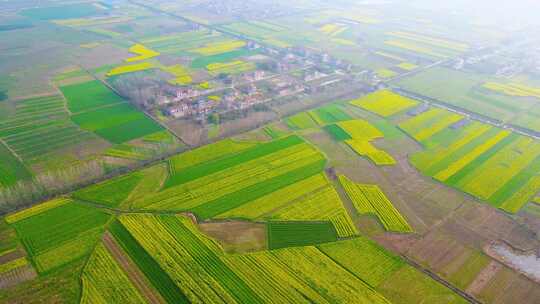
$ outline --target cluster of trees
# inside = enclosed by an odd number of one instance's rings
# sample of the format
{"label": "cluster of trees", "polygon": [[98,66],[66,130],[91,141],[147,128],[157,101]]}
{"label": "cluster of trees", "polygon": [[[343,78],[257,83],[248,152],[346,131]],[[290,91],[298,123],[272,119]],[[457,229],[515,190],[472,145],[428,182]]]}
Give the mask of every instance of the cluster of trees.
{"label": "cluster of trees", "polygon": [[102,160],[93,160],[77,166],[73,166],[62,170],[48,172],[35,176],[31,181],[21,181],[15,185],[10,187],[0,187],[0,214],[4,214],[30,206],[36,203],[50,199],[56,196],[71,192],[76,190],[131,171],[163,160],[171,156],[183,151],[187,148],[173,139],[171,142],[164,142],[160,143],[152,150],[150,155],[148,150],[142,151],[147,154],[147,159],[144,161],[135,162],[130,165],[119,167],[112,169],[108,168]]}
{"label": "cluster of trees", "polygon": [[70,167],[66,169],[42,174],[29,181],[21,181],[14,186],[8,187],[0,188],[0,214],[4,214],[8,212],[26,207],[44,199],[53,197],[62,193],[73,191],[82,185],[88,184],[102,177],[106,174],[104,167],[101,161],[92,161],[78,166]]}

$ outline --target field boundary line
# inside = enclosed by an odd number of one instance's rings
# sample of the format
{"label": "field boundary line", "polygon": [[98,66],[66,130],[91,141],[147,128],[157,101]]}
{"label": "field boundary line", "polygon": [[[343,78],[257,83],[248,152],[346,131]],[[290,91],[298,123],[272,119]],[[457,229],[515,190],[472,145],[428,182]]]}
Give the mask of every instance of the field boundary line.
{"label": "field boundary line", "polygon": [[135,264],[133,260],[124,252],[110,232],[106,231],[102,237],[102,241],[107,250],[132,283],[140,293],[149,303],[156,304],[167,303],[161,297],[151,286],[146,277]]}

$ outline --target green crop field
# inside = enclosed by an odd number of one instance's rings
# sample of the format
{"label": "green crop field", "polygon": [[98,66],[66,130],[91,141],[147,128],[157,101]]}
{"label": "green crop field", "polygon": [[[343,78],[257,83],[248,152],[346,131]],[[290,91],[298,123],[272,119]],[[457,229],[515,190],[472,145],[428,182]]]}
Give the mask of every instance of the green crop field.
{"label": "green crop field", "polygon": [[162,127],[127,103],[120,103],[118,104],[81,113],[72,116],[72,120],[83,129],[94,132],[101,137],[113,143],[122,143],[154,133],[163,129]]}
{"label": "green crop field", "polygon": [[342,141],[347,140],[352,138],[348,133],[336,124],[331,124],[333,125],[328,125],[323,128],[334,138],[334,139],[338,141]]}
{"label": "green crop field", "polygon": [[13,154],[2,144],[0,144],[0,167],[2,174],[0,177],[0,185],[5,186],[9,186],[14,184],[20,180],[26,180],[31,178],[31,174],[19,160],[13,156]]}
{"label": "green crop field", "polygon": [[427,112],[402,123],[401,127],[410,134],[417,137],[428,129],[429,137],[423,136],[422,142],[426,149],[411,156],[411,163],[423,173],[449,185],[453,186],[506,211],[512,213],[516,213],[528,202],[533,198],[540,187],[537,175],[539,164],[539,148],[538,143],[531,139],[477,122],[472,122],[459,128],[449,128],[438,130],[428,126],[428,119],[422,118],[432,115],[439,116],[443,113]]}
{"label": "green crop field", "polygon": [[285,223],[275,222],[268,223],[268,245],[270,249],[276,249],[288,247],[303,246],[311,245],[329,242],[333,242],[337,240],[337,233],[332,223],[328,222],[315,223],[303,222],[289,222]]}
{"label": "green crop field", "polygon": [[489,304],[540,303],[539,279],[534,254],[540,246],[540,55],[538,0],[504,5],[487,1],[282,1],[71,0],[0,0],[0,303],[109,304],[266,303],[331,304]]}
{"label": "green crop field", "polygon": [[335,104],[330,104],[332,105],[325,106],[309,112],[309,113],[313,120],[317,122],[321,126],[332,123],[337,123],[335,122],[350,120],[351,116],[344,112],[340,106]]}
{"label": "green crop field", "polygon": [[68,102],[68,107],[71,112],[76,113],[93,109],[97,107],[124,102],[122,98],[113,92],[97,79],[93,81],[60,87],[60,89]]}

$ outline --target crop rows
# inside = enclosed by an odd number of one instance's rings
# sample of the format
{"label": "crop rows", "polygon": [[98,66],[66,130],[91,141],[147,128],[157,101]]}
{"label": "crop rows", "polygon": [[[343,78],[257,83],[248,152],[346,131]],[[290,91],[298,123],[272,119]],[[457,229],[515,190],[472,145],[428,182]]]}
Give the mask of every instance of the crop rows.
{"label": "crop rows", "polygon": [[118,66],[113,68],[108,72],[107,72],[106,76],[113,76],[142,71],[148,70],[156,68],[155,64],[151,62],[141,62],[139,63],[131,64]]}
{"label": "crop rows", "polygon": [[225,63],[212,63],[206,66],[206,68],[210,74],[216,76],[220,74],[235,74],[244,72],[249,71],[255,69],[255,64],[251,62],[246,62],[239,60],[234,61]]}
{"label": "crop rows", "polygon": [[78,234],[77,236],[33,257],[34,265],[35,263],[37,269],[40,273],[44,273],[53,270],[70,262],[81,258],[90,253],[100,238],[103,232],[102,227],[97,227]]}
{"label": "crop rows", "polygon": [[211,144],[192,150],[174,156],[169,159],[171,175],[175,175],[176,172],[195,165],[215,160],[241,151],[256,146],[256,143],[242,142],[237,142],[230,139],[227,139]]}
{"label": "crop rows", "polygon": [[[484,141],[485,136],[490,135],[495,129],[488,125],[477,122],[473,122],[468,125],[457,130],[446,129],[453,134],[447,137],[442,138],[443,132],[440,132],[424,143],[427,149],[412,156],[411,161],[419,170],[429,175],[433,175],[447,168],[451,163],[460,158],[463,154],[477,146],[477,142]],[[445,145],[439,145],[440,142],[445,142]]]}
{"label": "crop rows", "polygon": [[437,38],[435,38],[414,33],[397,31],[398,32],[391,32],[387,33],[388,35],[400,38],[414,41],[431,45],[459,52],[463,52],[468,51],[469,47],[466,43],[455,42]]}
{"label": "crop rows", "polygon": [[422,142],[430,138],[430,137],[455,123],[463,119],[463,116],[438,108],[433,108],[410,119],[400,124],[399,127],[419,142]]}
{"label": "crop rows", "polygon": [[349,134],[352,139],[360,139],[369,141],[380,138],[384,137],[383,133],[375,127],[368,122],[364,120],[351,120],[347,121],[343,121],[336,124]]}
{"label": "crop rows", "polygon": [[368,141],[360,140],[346,140],[345,142],[357,153],[361,156],[365,156],[369,158],[372,162],[378,166],[391,165],[395,165],[396,163],[395,159],[389,154],[386,151],[380,150],[374,146]]}
{"label": "crop rows", "polygon": [[136,147],[128,145],[121,144],[108,149],[107,149],[103,155],[117,158],[130,159],[139,160],[143,160],[147,158],[151,150],[144,148]]}
{"label": "crop rows", "polygon": [[229,40],[221,42],[210,43],[200,48],[192,49],[191,52],[206,56],[214,55],[223,53],[235,50],[245,46],[245,42],[238,40]]}
{"label": "crop rows", "polygon": [[167,303],[173,304],[190,303],[184,295],[177,285],[176,285],[171,277],[162,269],[158,263],[141,245],[136,239],[119,221],[114,221],[110,227],[110,231],[116,240],[127,254],[134,262],[152,285],[159,293]]}
{"label": "crop rows", "polygon": [[16,259],[0,264],[0,275],[14,270],[18,268],[26,266],[29,264],[27,259],[25,258],[27,257],[21,257]]}
{"label": "crop rows", "polygon": [[327,186],[312,194],[302,198],[290,205],[284,207],[269,215],[272,220],[300,221],[319,220],[327,220],[333,223],[340,237],[347,237],[357,234],[355,227],[348,215],[338,194],[332,185],[328,184]]}
{"label": "crop rows", "polygon": [[303,281],[294,274],[291,269],[285,266],[274,256],[268,252],[258,252],[254,253],[241,255],[231,255],[225,261],[246,283],[251,288],[260,296],[264,303],[323,303],[329,301],[312,287],[313,285]]}
{"label": "crop rows", "polygon": [[59,204],[53,208],[45,209],[47,210],[30,211],[30,216],[25,218],[25,210],[21,219],[11,224],[15,229],[27,251],[37,264],[40,271],[46,271],[50,269],[76,259],[87,253],[87,251],[98,238],[103,225],[107,222],[110,217],[109,215],[91,207],[87,207],[73,202],[63,204]]}
{"label": "crop rows", "polygon": [[468,153],[462,156],[463,157],[448,166],[448,167],[434,175],[434,178],[440,181],[445,181],[452,177],[452,176],[472,162],[481,155],[490,149],[510,135],[510,131],[499,131],[496,135],[492,137],[488,140],[481,144],[477,146],[472,150]]}
{"label": "crop rows", "polygon": [[96,248],[90,257],[82,273],[82,294],[80,303],[85,304],[125,303],[127,300],[131,303],[147,303],[118,264],[104,246],[101,242]]}
{"label": "crop rows", "polygon": [[[240,153],[233,154],[220,159],[216,159],[216,161],[202,162],[186,168],[180,172],[176,170],[167,183],[167,186],[179,185],[198,178],[227,169],[231,169],[233,167],[255,159],[271,155],[273,153],[304,143],[298,136],[290,136],[289,137],[280,139],[267,143],[258,145],[254,145],[248,149],[243,149],[243,147],[233,145],[231,152],[234,152],[236,147],[244,151],[239,151]],[[204,152],[204,149],[195,151],[203,152]],[[225,144],[226,150],[230,148]]]}
{"label": "crop rows", "polygon": [[382,283],[392,274],[405,264],[400,258],[389,253],[372,241],[364,237],[360,237],[350,240],[318,245],[319,249],[338,263],[362,279],[371,286],[375,288]]}
{"label": "crop rows", "polygon": [[98,203],[112,207],[117,207],[125,201],[133,190],[141,181],[143,177],[142,177],[140,172],[136,172],[131,174],[108,180],[99,184],[84,188],[73,193],[72,197],[80,200]]}
{"label": "crop rows", "polygon": [[311,160],[309,163],[305,164],[301,167],[263,181],[253,185],[220,197],[203,205],[198,206],[192,210],[202,219],[206,219],[217,216],[222,213],[235,208],[260,197],[276,191],[284,187],[321,172],[324,168],[326,160],[321,160],[315,161]]}
{"label": "crop rows", "polygon": [[290,128],[295,130],[299,130],[311,128],[316,128],[317,124],[311,117],[307,112],[303,112],[296,114],[287,118],[287,123]]}
{"label": "crop rows", "polygon": [[374,185],[370,185],[356,184],[343,175],[338,178],[359,214],[366,214],[370,213],[376,215],[387,231],[404,232],[412,232],[412,229],[406,220],[392,204],[378,186]]}
{"label": "crop rows", "polygon": [[321,126],[328,124],[335,123],[352,119],[348,114],[344,112],[339,105],[335,104],[331,104],[308,112],[312,119],[316,122]]}
{"label": "crop rows", "polygon": [[72,202],[72,200],[65,198],[58,198],[31,207],[7,216],[5,217],[5,221],[10,224],[26,219],[38,214],[42,213],[46,211],[63,205]]}
{"label": "crop rows", "polygon": [[441,59],[448,58],[449,56],[439,51],[434,50],[428,46],[424,46],[420,45],[416,42],[412,41],[407,41],[400,39],[401,40],[395,39],[390,40],[386,40],[384,43],[389,46],[395,47],[409,51],[422,54]]}
{"label": "crop rows", "polygon": [[233,218],[256,219],[260,218],[267,214],[303,197],[328,185],[328,181],[324,174],[317,174],[283,188],[271,193],[249,202],[239,207],[219,215],[218,218]]}
{"label": "crop rows", "polygon": [[268,245],[269,249],[276,249],[288,247],[304,246],[336,241],[338,236],[335,227],[329,222],[269,222],[267,226]]}
{"label": "crop rows", "polygon": [[329,258],[315,247],[300,247],[273,251],[272,253],[285,267],[289,267],[292,273],[296,273],[299,278],[304,281],[313,282],[311,285],[318,293],[335,300],[329,302],[337,301],[344,303],[391,303],[368,285],[346,270]]}
{"label": "crop rows", "polygon": [[387,90],[382,90],[351,101],[350,103],[361,108],[379,115],[383,117],[388,117],[404,111],[417,105],[418,102],[408,98],[399,95]]}
{"label": "crop rows", "polygon": [[201,234],[188,218],[170,216],[134,215],[119,217],[122,223],[149,254],[156,259],[160,269],[164,269],[178,285],[183,293],[190,302],[219,303],[273,303],[280,301],[299,303],[322,302],[336,302],[389,303],[385,298],[355,276],[334,262],[319,250],[313,247],[289,248],[243,255],[226,255],[217,243]]}
{"label": "crop rows", "polygon": [[26,132],[23,128],[20,133],[15,133],[2,139],[20,156],[24,159],[28,160],[43,156],[80,143],[95,138],[91,133],[85,132],[69,121],[54,123],[53,125],[47,123],[41,124],[37,123],[31,131]]}
{"label": "crop rows", "polygon": [[159,264],[179,286],[190,302],[215,303],[259,303],[260,299],[221,259],[219,255],[220,248],[215,243],[198,232],[188,218],[165,216],[157,217],[146,215],[137,215],[135,216],[121,217],[120,220],[135,238],[150,255],[154,256]]}
{"label": "crop rows", "polygon": [[[225,199],[230,195],[240,195],[239,191],[254,191],[248,196],[256,199],[255,195],[263,194],[265,184],[269,190],[286,182],[294,181],[305,174],[313,175],[321,171],[323,166],[317,165],[314,169],[320,171],[314,172],[306,167],[322,161],[322,156],[307,146],[298,145],[264,157],[245,162],[225,170],[220,170],[213,174],[207,174],[179,186],[173,187],[147,197],[139,203],[135,204],[146,206],[145,208],[171,210],[184,210],[193,208],[206,203],[211,205],[219,202],[220,198]],[[306,169],[305,173],[295,174],[302,168]],[[234,204],[229,208],[239,207]],[[241,200],[246,202],[247,196]],[[292,174],[288,178],[286,174]]]}
{"label": "crop rows", "polygon": [[513,177],[521,171],[526,169],[529,164],[540,155],[540,144],[531,138],[525,137],[521,137],[513,143],[505,147],[466,177],[460,183],[465,191],[485,200],[489,199],[496,191],[502,187]]}
{"label": "crop rows", "polygon": [[532,87],[517,83],[504,84],[492,82],[487,82],[483,84],[485,88],[511,96],[528,97],[535,97],[540,98],[540,88]]}

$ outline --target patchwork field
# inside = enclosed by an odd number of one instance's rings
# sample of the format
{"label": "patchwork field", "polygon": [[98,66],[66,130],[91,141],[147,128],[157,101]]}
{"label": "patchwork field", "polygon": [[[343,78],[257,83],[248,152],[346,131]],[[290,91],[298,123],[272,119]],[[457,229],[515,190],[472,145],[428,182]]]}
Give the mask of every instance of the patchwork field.
{"label": "patchwork field", "polygon": [[436,67],[398,81],[397,85],[401,88],[421,95],[430,97],[449,104],[483,115],[522,127],[538,131],[539,127],[534,121],[538,116],[538,101],[534,97],[535,88],[523,85],[501,84],[494,80],[480,74],[468,73],[447,68]]}
{"label": "patchwork field", "polygon": [[439,109],[433,109],[416,116],[402,123],[400,127],[411,136],[422,143],[426,150],[411,156],[411,162],[423,173],[441,182],[457,188],[510,213],[516,213],[527,203],[531,200],[540,189],[537,174],[539,166],[539,144],[533,139],[477,122],[469,122],[463,125],[451,127],[452,124],[461,119],[458,115]]}
{"label": "patchwork field", "polygon": [[99,107],[71,116],[72,121],[85,130],[90,131],[111,142],[119,144],[125,142],[138,138],[163,130],[163,128],[144,114],[127,103],[123,102],[104,107]]}

